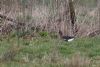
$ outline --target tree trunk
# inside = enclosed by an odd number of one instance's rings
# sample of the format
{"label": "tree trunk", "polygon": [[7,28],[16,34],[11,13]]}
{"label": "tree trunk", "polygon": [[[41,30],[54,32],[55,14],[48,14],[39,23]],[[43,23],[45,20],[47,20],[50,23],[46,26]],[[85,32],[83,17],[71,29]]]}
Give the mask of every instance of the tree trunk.
{"label": "tree trunk", "polygon": [[63,32],[62,33],[64,34],[62,35],[74,36],[74,31],[75,19],[76,19],[75,16],[75,12],[72,0],[65,0],[64,7],[65,11],[64,9],[63,16],[62,21],[64,21],[60,24],[63,24],[60,26],[64,28],[62,30]]}
{"label": "tree trunk", "polygon": [[97,3],[98,9],[98,17],[99,29],[100,31],[100,0],[96,1],[99,3]]}
{"label": "tree trunk", "polygon": [[70,24],[71,28],[70,26],[71,32],[70,30],[70,35],[73,35],[74,37],[74,27],[76,18],[75,17],[75,12],[72,0],[68,0],[69,6],[70,18]]}

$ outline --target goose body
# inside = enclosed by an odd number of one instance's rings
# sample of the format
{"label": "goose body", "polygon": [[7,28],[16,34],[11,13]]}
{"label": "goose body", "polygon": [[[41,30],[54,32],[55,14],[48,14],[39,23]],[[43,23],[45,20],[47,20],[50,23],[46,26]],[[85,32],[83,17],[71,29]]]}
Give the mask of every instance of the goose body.
{"label": "goose body", "polygon": [[65,40],[66,41],[70,42],[74,40],[74,37],[72,36],[62,36],[61,38]]}
{"label": "goose body", "polygon": [[65,41],[70,42],[74,40],[74,36],[66,36],[68,35],[63,36],[61,31],[59,31],[60,37],[62,39]]}

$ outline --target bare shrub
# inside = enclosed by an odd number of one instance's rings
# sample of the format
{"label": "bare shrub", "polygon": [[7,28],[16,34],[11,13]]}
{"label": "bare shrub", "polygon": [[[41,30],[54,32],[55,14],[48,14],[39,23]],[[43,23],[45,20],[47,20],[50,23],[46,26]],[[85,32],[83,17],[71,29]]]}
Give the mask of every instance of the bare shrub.
{"label": "bare shrub", "polygon": [[88,33],[92,33],[90,32],[97,30],[99,26],[98,23],[99,25],[98,18],[97,13],[98,15],[97,7],[90,8],[87,6],[86,6],[82,5],[84,6],[80,5],[81,6],[78,5],[75,7],[76,11],[76,18],[77,16],[76,25],[78,26],[77,29],[78,27],[77,36],[80,37],[84,37],[88,36]]}
{"label": "bare shrub", "polygon": [[[68,0],[62,0],[64,1],[60,0],[59,1],[55,0],[47,0],[49,1],[43,0],[30,0],[26,1],[28,0],[23,1],[25,0],[17,1],[19,0],[14,1],[10,0],[9,2],[4,0],[2,0],[1,2],[0,0],[1,6],[0,6],[1,8],[0,13],[1,13],[7,16],[7,17],[11,17],[17,20],[18,20],[19,23],[25,23],[25,25],[24,30],[27,31],[25,30],[30,30],[31,32],[32,28],[33,28],[36,33],[37,29],[39,31],[44,31],[44,30],[48,32],[52,32],[52,31],[57,33],[60,30],[62,30],[63,34],[66,35],[70,35],[72,34],[72,30],[71,30],[72,28],[70,23],[69,23],[71,18],[69,18],[70,15],[68,5],[69,7],[68,2]],[[74,7],[76,12],[75,12],[77,19],[75,24],[80,27],[77,28],[78,31],[73,33],[75,33],[75,35],[76,35],[80,37],[80,36],[85,37],[83,36],[87,36],[87,34],[98,28],[99,28],[98,13],[97,9],[98,11],[99,6],[89,7],[88,4],[86,5],[81,4],[81,1],[79,0],[73,0],[75,6]],[[18,19],[19,18],[21,19]]]}
{"label": "bare shrub", "polygon": [[[25,30],[31,30],[31,27],[35,28],[35,31],[37,28],[41,30],[38,31],[44,31],[44,30],[48,32],[58,32],[59,30],[59,29],[63,31],[64,34],[69,34],[70,36],[71,32],[71,27],[69,26],[71,26],[70,22],[71,22],[70,14],[69,11],[70,13],[70,8],[67,7],[69,7],[67,3],[69,2],[67,0],[61,1],[62,0],[56,1],[57,0],[44,1],[46,0],[40,1],[41,0],[37,1],[31,0],[27,1],[21,0],[23,1],[11,1],[11,2],[9,1],[12,6],[11,6],[4,1],[3,0],[2,5],[6,6],[6,5],[9,7],[5,7],[4,10],[7,8],[8,8],[12,11],[7,11],[9,12],[5,13],[10,15],[9,17],[13,16],[13,17],[17,19],[19,16],[21,20],[18,20],[19,24],[21,21],[21,23],[25,23],[26,24],[25,26]],[[28,18],[27,20],[27,16],[29,16],[32,18],[30,19]],[[0,11],[3,11],[3,7],[2,10]],[[22,17],[22,18],[20,17],[21,15]],[[58,16],[58,20],[57,18]]]}

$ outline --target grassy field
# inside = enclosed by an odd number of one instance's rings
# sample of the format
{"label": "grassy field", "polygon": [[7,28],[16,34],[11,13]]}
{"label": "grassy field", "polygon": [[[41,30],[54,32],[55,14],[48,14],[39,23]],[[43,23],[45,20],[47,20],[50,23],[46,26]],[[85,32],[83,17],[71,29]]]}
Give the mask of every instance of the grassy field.
{"label": "grassy field", "polygon": [[[45,37],[40,38],[41,37],[37,38],[33,38],[32,40],[23,40],[21,37],[18,42],[17,38],[8,39],[10,40],[5,39],[1,41],[0,42],[0,53],[1,59],[5,56],[5,58],[8,58],[3,60],[5,61],[0,61],[0,67],[100,67],[100,38],[98,37],[88,38],[84,38],[76,39],[72,42],[66,42],[62,40],[58,39],[55,39],[47,37],[43,38]],[[17,53],[16,54],[14,57],[13,54],[13,53]],[[8,52],[11,51],[10,50],[15,52]],[[14,59],[11,59],[12,56]],[[6,54],[6,57],[5,55],[3,54]],[[21,48],[20,50],[18,49]]]}

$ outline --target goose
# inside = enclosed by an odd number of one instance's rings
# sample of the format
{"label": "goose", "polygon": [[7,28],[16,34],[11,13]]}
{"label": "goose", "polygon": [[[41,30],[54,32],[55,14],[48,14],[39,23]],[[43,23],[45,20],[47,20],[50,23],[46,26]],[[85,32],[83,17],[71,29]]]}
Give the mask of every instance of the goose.
{"label": "goose", "polygon": [[61,38],[65,41],[70,42],[74,40],[74,36],[67,36],[66,34],[64,37],[61,31],[59,31],[60,37]]}

